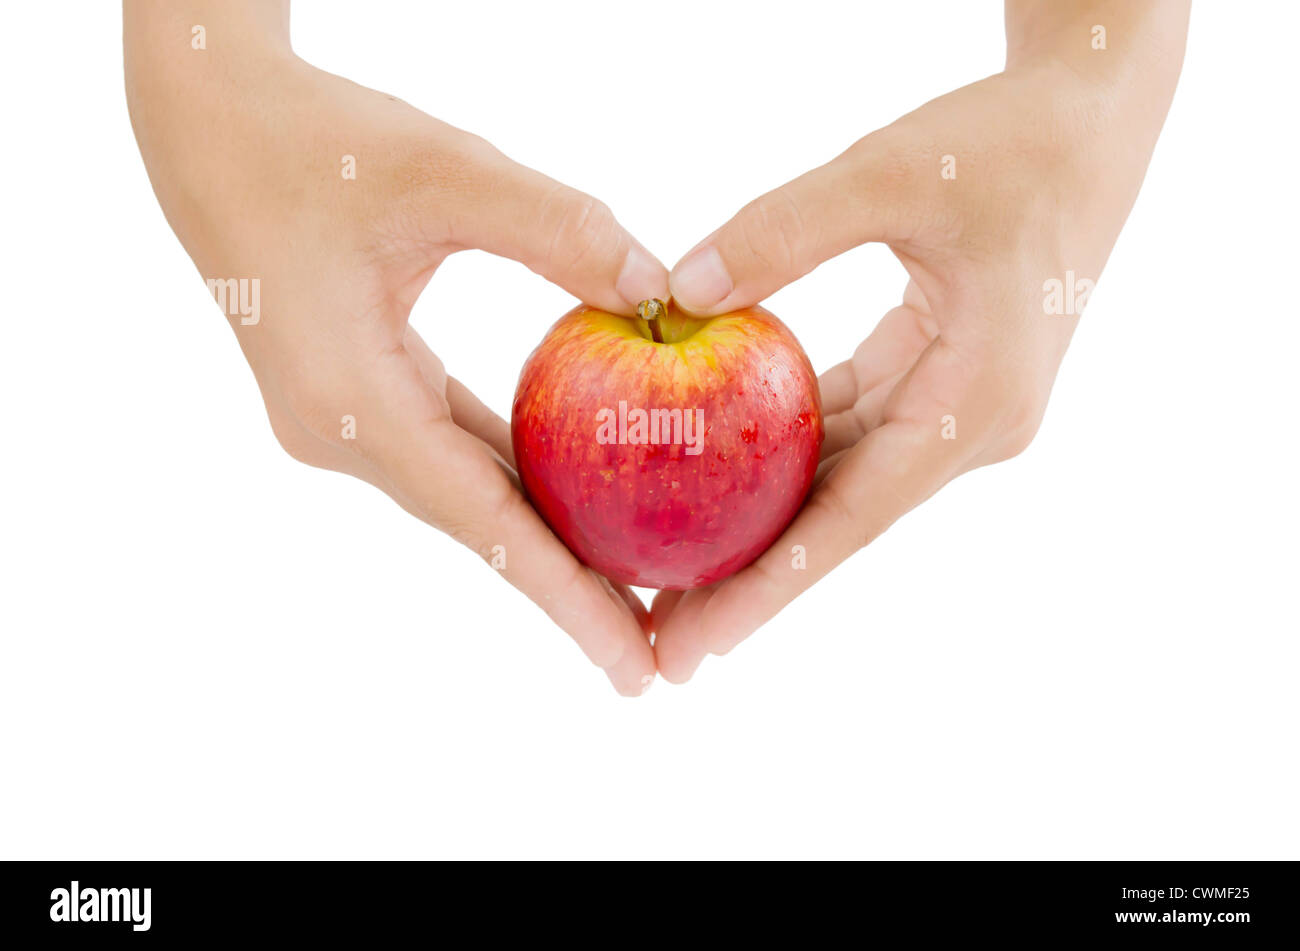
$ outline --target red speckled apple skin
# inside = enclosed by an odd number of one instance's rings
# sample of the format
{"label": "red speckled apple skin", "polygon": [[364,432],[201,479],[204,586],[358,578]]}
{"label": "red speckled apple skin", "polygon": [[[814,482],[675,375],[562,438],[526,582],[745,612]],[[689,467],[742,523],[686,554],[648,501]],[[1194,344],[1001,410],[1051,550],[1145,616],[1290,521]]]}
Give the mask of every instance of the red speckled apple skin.
{"label": "red speckled apple skin", "polygon": [[[582,562],[616,582],[655,588],[688,589],[715,583],[749,564],[778,538],[802,505],[815,475],[824,433],[818,385],[810,363],[793,334],[769,311],[756,307],[698,323],[695,333],[678,342],[655,343],[643,322],[580,306],[557,321],[522,368],[512,412],[512,438],[518,471],[529,499],[555,532]],[[622,400],[629,416],[634,409],[704,411],[698,455],[687,452],[687,433],[663,425],[659,443],[633,444],[638,429],[631,424],[626,442],[610,441],[610,416],[618,416]]]}

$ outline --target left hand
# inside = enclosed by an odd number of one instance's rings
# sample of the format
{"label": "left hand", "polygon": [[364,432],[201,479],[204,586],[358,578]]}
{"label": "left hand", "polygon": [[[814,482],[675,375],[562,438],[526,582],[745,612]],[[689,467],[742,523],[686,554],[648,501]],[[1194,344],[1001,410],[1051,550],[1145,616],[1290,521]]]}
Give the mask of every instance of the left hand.
{"label": "left hand", "polygon": [[[867,241],[887,242],[910,276],[901,305],[888,312],[851,358],[820,377],[827,433],[817,485],[803,511],[768,551],[749,567],[712,588],[659,594],[652,610],[658,668],[670,682],[687,681],[708,654],[725,654],[823,576],[960,473],[1014,456],[1033,439],[1077,319],[1081,279],[1096,281],[1134,201],[1176,83],[1186,28],[1186,3],[1111,10],[1114,20],[1130,15],[1148,35],[1137,61],[1041,54],[1042,41],[1087,49],[1088,19],[1068,20],[1053,31],[1034,21],[1037,43],[1009,52],[1007,71],[942,97],[861,140],[833,161],[755,200],[679,262],[670,278],[672,295],[682,308],[704,316],[725,313],[756,303],[830,258]],[[1057,314],[1045,299],[1054,279],[1068,291]],[[807,566],[800,570],[792,559],[793,546],[803,546]]]}

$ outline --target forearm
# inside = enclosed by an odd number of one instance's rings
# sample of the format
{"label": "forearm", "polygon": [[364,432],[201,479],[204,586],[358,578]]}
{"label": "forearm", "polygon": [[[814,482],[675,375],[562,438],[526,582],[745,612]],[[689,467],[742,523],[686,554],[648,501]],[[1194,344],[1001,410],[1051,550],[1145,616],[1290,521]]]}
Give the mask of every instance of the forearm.
{"label": "forearm", "polygon": [[274,108],[274,92],[284,94],[294,58],[289,43],[289,0],[123,0],[124,88],[133,129],[154,188],[168,221],[191,254],[204,258],[209,229],[203,225],[219,206],[210,199],[214,189],[235,182],[246,192],[257,172],[242,161],[242,153],[266,148],[267,113]]}

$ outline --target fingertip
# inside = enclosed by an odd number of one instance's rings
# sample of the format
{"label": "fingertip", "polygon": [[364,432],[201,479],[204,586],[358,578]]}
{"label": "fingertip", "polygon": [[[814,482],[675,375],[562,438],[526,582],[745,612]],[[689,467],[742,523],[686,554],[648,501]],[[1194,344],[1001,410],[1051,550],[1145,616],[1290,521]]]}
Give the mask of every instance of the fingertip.
{"label": "fingertip", "polygon": [[626,255],[614,288],[630,310],[634,312],[640,302],[652,299],[667,300],[670,294],[668,269],[645,248],[633,240]]}
{"label": "fingertip", "polygon": [[656,674],[650,673],[641,676],[634,689],[628,696],[637,697],[643,696],[650,691],[656,680]]}
{"label": "fingertip", "polygon": [[735,284],[718,249],[709,243],[692,251],[675,266],[669,276],[669,289],[675,302],[683,309],[691,313],[706,314],[713,312],[734,290]]}
{"label": "fingertip", "polygon": [[623,659],[626,653],[626,645],[618,633],[611,631],[608,637],[593,638],[580,642],[580,646],[588,660],[596,666],[606,670],[614,669]]}
{"label": "fingertip", "polygon": [[656,679],[655,674],[645,674],[635,681],[628,681],[611,671],[605,671],[611,684],[620,697],[632,699],[639,698],[649,692]]}
{"label": "fingertip", "polygon": [[701,632],[699,624],[702,610],[712,593],[711,589],[697,589],[689,592],[664,592],[657,598],[652,612],[659,623],[654,648],[656,663],[660,674],[667,681],[674,684],[683,684],[690,680],[707,655],[700,637]]}
{"label": "fingertip", "polygon": [[719,620],[715,610],[712,623],[702,622],[700,638],[703,648],[709,655],[724,656],[728,654],[757,631],[759,625],[752,625],[746,620],[725,614]]}
{"label": "fingertip", "polygon": [[647,692],[653,685],[656,674],[656,666],[654,656],[647,642],[643,642],[635,648],[627,652],[617,665],[603,670],[617,692],[623,697],[638,697]]}
{"label": "fingertip", "polygon": [[660,656],[658,660],[659,673],[665,681],[674,685],[683,685],[690,680],[706,658],[708,654],[700,654],[696,656],[686,656],[680,651],[672,651],[668,657]]}

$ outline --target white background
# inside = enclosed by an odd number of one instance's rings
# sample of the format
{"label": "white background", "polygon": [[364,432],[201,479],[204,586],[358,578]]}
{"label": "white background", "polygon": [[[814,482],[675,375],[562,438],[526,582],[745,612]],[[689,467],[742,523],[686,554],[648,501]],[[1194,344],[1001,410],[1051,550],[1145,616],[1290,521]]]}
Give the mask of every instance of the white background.
{"label": "white background", "polygon": [[[155,203],[129,127],[122,93],[119,7],[98,1],[63,19],[47,4],[10,4],[0,60],[6,99],[0,530],[0,856],[34,858],[562,856],[1300,858],[1297,749],[1297,282],[1294,4],[1203,4],[1194,10],[1186,70],[1142,193],[1074,341],[1037,442],[1019,459],[963,477],[845,565],[728,657],[708,660],[692,683],[623,701],[559,630],[479,559],[404,513],[370,486],[295,464],[279,450],[233,336]],[[1000,69],[1004,47],[999,3],[657,3],[640,11],[612,3],[298,3],[293,33],[299,55],[486,136],[510,155],[604,199],[643,242],[669,263],[744,203],[930,98]],[[453,372],[506,415],[520,363],[570,300],[521,266],[472,252],[449,259],[418,304],[414,322]],[[838,258],[768,302],[798,333],[819,371],[844,358],[903,290],[902,268],[878,246]]]}

